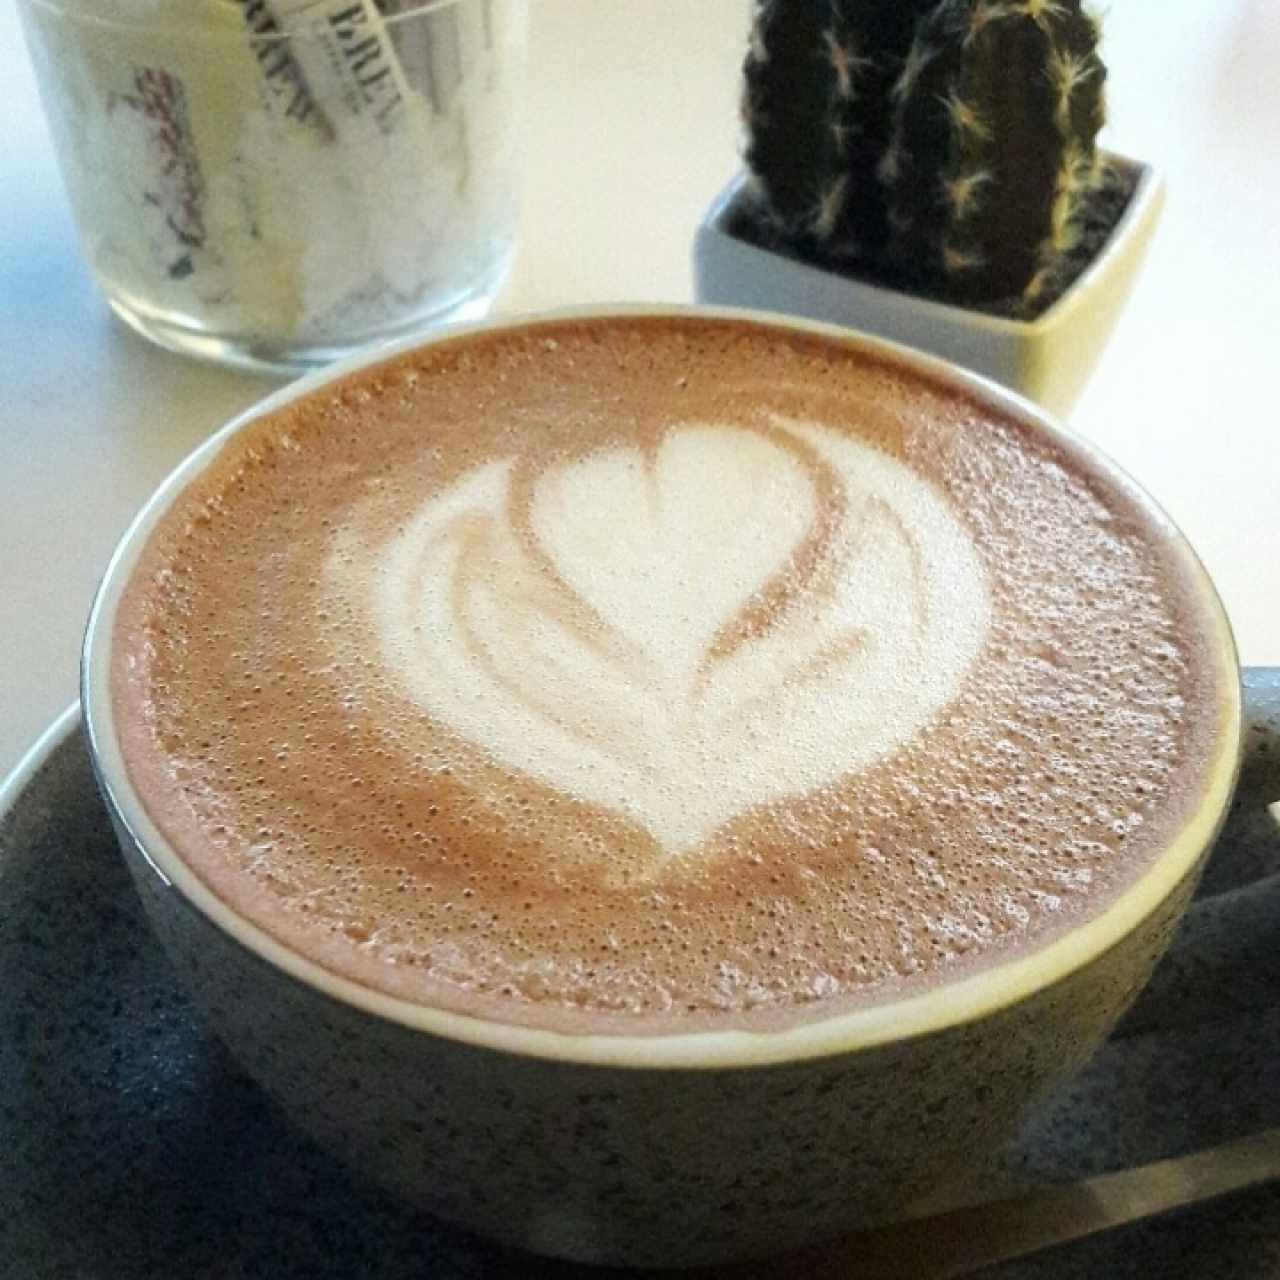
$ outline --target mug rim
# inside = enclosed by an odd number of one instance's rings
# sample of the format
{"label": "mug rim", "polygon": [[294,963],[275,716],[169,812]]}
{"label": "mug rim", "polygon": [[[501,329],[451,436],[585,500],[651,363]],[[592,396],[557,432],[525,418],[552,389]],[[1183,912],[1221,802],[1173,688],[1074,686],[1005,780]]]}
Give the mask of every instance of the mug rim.
{"label": "mug rim", "polygon": [[[153,492],[117,543],[94,597],[82,646],[80,680],[85,733],[97,781],[120,829],[167,888],[220,930],[274,969],[358,1010],[420,1032],[520,1056],[615,1067],[717,1069],[793,1063],[897,1043],[976,1021],[1053,986],[1120,943],[1193,872],[1225,818],[1240,762],[1242,700],[1236,644],[1218,592],[1190,543],[1158,504],[1117,463],[1023,396],[944,359],[850,328],[753,309],[685,304],[612,304],[579,306],[488,318],[376,345],[291,382],[236,415],[188,454]],[[1201,802],[1143,872],[1097,914],[1026,953],[914,994],[809,1018],[771,1030],[733,1028],[635,1034],[622,1031],[574,1033],[524,1025],[441,1009],[379,991],[325,968],[234,911],[186,865],[150,818],[126,772],[109,695],[115,607],[152,529],[181,493],[246,425],[349,375],[423,347],[459,341],[490,331],[527,329],[546,323],[647,317],[721,320],[805,334],[874,355],[1014,416],[1095,465],[1145,511],[1183,560],[1223,665],[1225,702],[1219,750],[1209,762]]]}

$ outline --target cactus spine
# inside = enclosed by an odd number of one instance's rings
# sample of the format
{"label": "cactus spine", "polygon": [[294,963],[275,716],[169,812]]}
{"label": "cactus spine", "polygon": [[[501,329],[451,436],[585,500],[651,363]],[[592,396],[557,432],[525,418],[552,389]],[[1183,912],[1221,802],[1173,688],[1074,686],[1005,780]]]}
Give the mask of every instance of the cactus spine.
{"label": "cactus spine", "polygon": [[1098,56],[1098,25],[1073,0],[759,0],[745,72],[744,114],[749,136],[745,157],[760,190],[763,207],[779,233],[829,259],[856,258],[920,288],[965,302],[1020,298],[1031,303],[1053,285],[1073,244],[1100,173],[1095,138],[1104,118],[1104,66]]}

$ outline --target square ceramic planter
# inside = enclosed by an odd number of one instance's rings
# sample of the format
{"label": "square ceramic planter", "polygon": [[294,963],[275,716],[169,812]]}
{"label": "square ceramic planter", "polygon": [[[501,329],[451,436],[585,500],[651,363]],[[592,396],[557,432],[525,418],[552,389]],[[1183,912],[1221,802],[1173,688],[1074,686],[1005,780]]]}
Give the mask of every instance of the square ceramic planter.
{"label": "square ceramic planter", "polygon": [[696,233],[693,254],[696,299],[700,302],[744,306],[789,313],[855,328],[934,353],[994,379],[1057,413],[1066,413],[1082,389],[1126,301],[1164,202],[1164,183],[1151,167],[1113,153],[1108,160],[1134,179],[1134,191],[1123,214],[1096,257],[1059,300],[1031,321],[1000,317],[864,282],[750,243],[733,233],[749,204],[746,175],[740,174],[714,200]]}

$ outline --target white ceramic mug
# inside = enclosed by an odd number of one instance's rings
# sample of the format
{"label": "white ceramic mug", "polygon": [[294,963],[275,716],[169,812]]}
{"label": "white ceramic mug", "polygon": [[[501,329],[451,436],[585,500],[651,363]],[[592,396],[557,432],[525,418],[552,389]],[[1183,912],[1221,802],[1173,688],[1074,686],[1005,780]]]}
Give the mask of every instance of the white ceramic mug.
{"label": "white ceramic mug", "polygon": [[[766,1253],[907,1213],[948,1194],[1008,1139],[1031,1102],[1084,1063],[1148,981],[1186,907],[1233,792],[1240,748],[1241,708],[1233,693],[1196,812],[1140,877],[1100,912],[1036,951],[912,996],[766,1033],[736,1031],[652,1036],[570,1035],[491,1022],[402,1001],[336,976],[237,915],[186,868],[147,815],[128,778],[113,718],[108,682],[115,611],[140,550],[161,515],[243,424],[409,346],[370,353],[288,387],[219,432],[173,472],[126,533],[108,568],[89,622],[83,661],[83,704],[94,767],[148,915],[197,999],[239,1059],[302,1125],[357,1167],[443,1217],[532,1250],[595,1262],[676,1265]],[[755,317],[863,350],[976,396],[1075,450],[1095,455],[1024,400],[934,358],[823,325]],[[1178,543],[1210,618],[1208,639],[1234,669],[1234,643],[1212,586],[1186,544]],[[436,339],[455,342],[491,323]],[[1104,462],[1118,485],[1135,487]]]}

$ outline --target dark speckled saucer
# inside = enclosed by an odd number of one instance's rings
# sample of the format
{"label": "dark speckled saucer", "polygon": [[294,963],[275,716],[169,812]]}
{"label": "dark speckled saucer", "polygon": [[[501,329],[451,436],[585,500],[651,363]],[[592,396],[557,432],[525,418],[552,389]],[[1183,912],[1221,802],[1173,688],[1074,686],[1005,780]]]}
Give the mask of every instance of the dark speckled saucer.
{"label": "dark speckled saucer", "polygon": [[[0,1276],[96,1280],[368,1277],[372,1280],[538,1275],[562,1280],[602,1273],[545,1263],[493,1247],[404,1207],[362,1182],[290,1129],[198,1023],[142,917],[91,779],[77,718],[71,712],[51,731],[0,817]],[[1197,1009],[1197,1018],[1172,1031],[1134,1033],[1108,1045],[1081,1079],[1040,1109],[1003,1168],[991,1172],[992,1189],[1060,1180],[1176,1154],[1280,1123],[1280,986],[1255,994],[1253,1011]],[[1273,1277],[1280,1273],[1280,1186],[1270,1186],[1150,1225],[1135,1227],[982,1273],[993,1280],[1063,1280],[1067,1277]],[[1280,954],[1279,915],[1269,936],[1253,939],[1255,955]],[[1230,875],[1233,847],[1218,850],[1214,876]]]}

